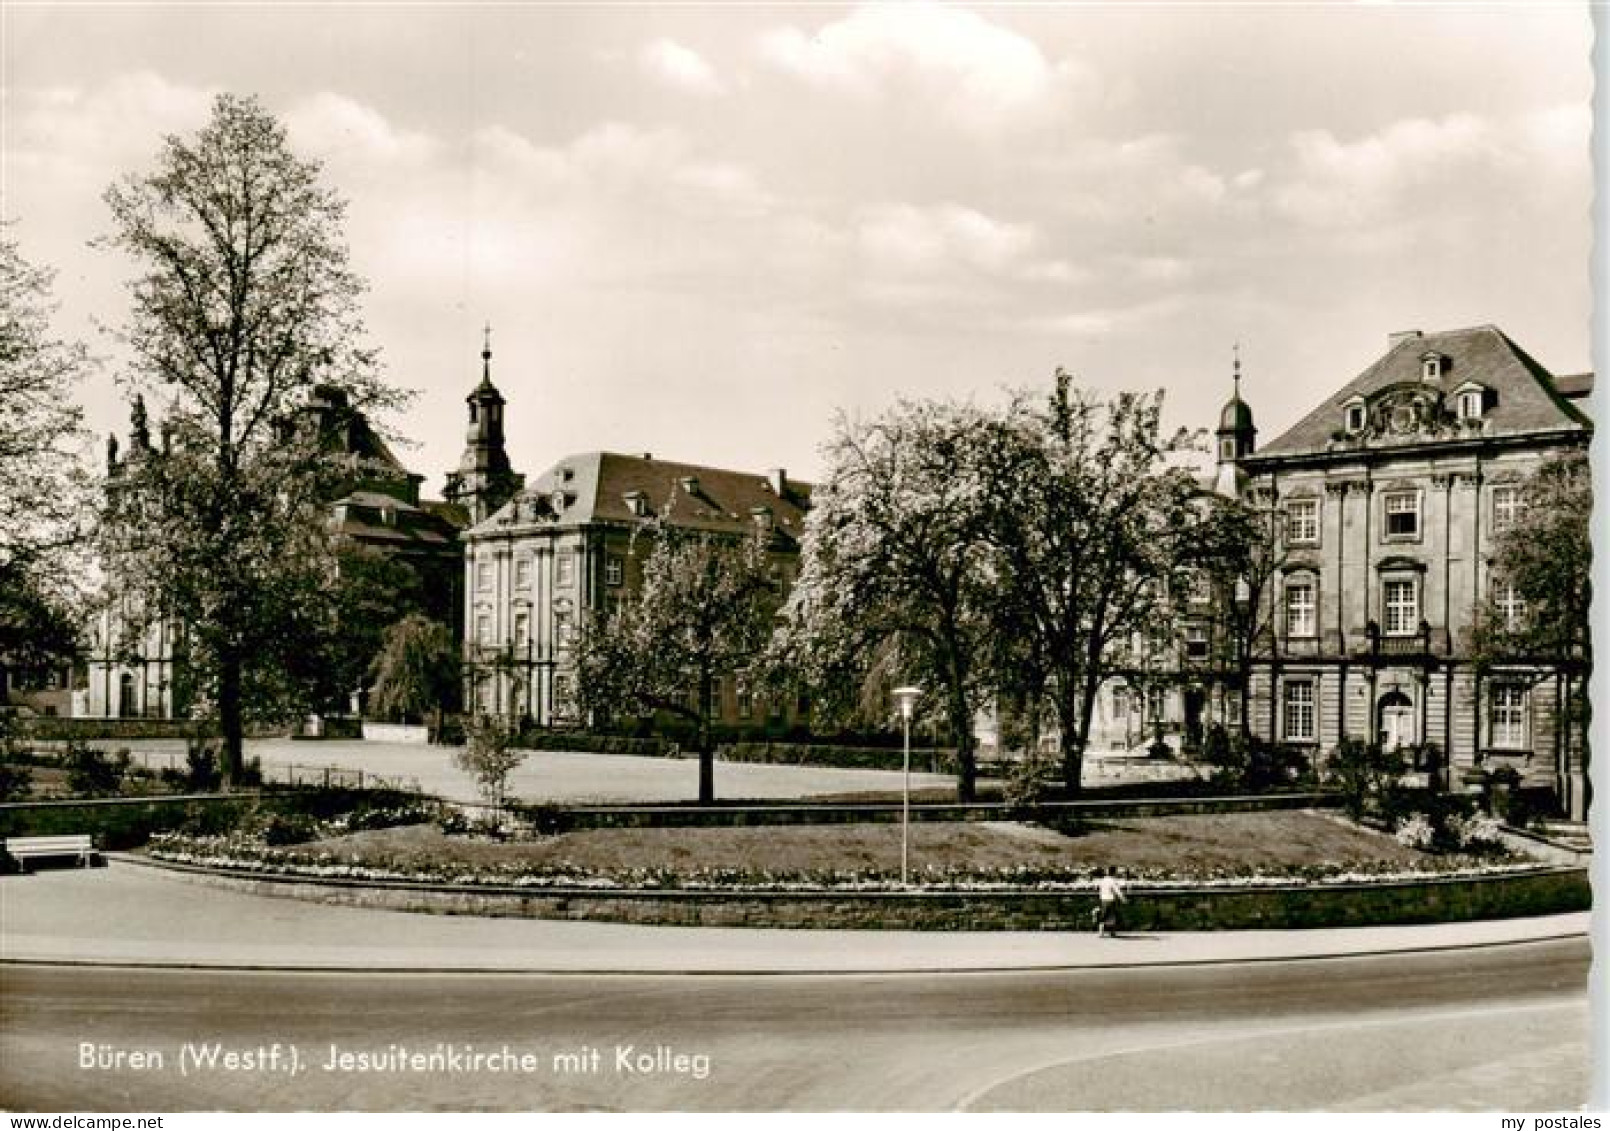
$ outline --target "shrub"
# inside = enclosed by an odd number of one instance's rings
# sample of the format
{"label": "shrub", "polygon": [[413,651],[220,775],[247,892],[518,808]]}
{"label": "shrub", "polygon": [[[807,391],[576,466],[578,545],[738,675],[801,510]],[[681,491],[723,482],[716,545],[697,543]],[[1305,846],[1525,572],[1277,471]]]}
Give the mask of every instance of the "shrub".
{"label": "shrub", "polygon": [[1424,813],[1411,813],[1397,823],[1394,835],[1398,843],[1409,848],[1422,851],[1432,851],[1436,840],[1436,831]]}
{"label": "shrub", "polygon": [[1003,791],[1003,800],[1009,805],[1020,808],[1031,808],[1043,802],[1052,786],[1054,770],[1049,760],[1043,757],[1037,752],[1026,752],[1022,757],[1010,763],[1007,770]]}
{"label": "shrub", "polygon": [[526,752],[512,746],[513,731],[501,720],[483,716],[465,723],[466,745],[453,753],[454,765],[469,774],[488,803],[500,807],[504,801],[508,774],[526,757]]}
{"label": "shrub", "polygon": [[0,801],[12,801],[25,798],[32,788],[32,772],[28,767],[9,764],[0,764]]}
{"label": "shrub", "polygon": [[128,751],[120,751],[116,758],[108,758],[104,751],[89,747],[75,739],[68,744],[65,756],[67,788],[73,793],[82,796],[95,796],[112,795],[119,792],[130,763]]}
{"label": "shrub", "polygon": [[305,814],[272,813],[261,823],[260,835],[265,845],[280,846],[305,843],[316,838],[319,833],[318,823]]}
{"label": "shrub", "polygon": [[205,792],[217,791],[222,782],[222,774],[216,754],[210,746],[192,744],[187,750],[184,783],[188,789]]}
{"label": "shrub", "polygon": [[1230,789],[1253,792],[1297,786],[1314,780],[1314,769],[1307,756],[1297,748],[1239,734],[1232,735],[1216,724],[1205,733],[1202,748],[1202,759],[1214,767],[1214,784]]}
{"label": "shrub", "polygon": [[1382,798],[1392,790],[1405,772],[1405,762],[1398,752],[1384,750],[1378,745],[1354,738],[1343,739],[1325,763],[1325,781],[1341,792],[1348,815],[1357,820],[1370,810],[1380,810]]}
{"label": "shrub", "polygon": [[1485,814],[1478,813],[1465,816],[1454,816],[1447,822],[1447,833],[1450,840],[1460,849],[1476,854],[1483,854],[1502,851],[1503,843],[1498,820]]}

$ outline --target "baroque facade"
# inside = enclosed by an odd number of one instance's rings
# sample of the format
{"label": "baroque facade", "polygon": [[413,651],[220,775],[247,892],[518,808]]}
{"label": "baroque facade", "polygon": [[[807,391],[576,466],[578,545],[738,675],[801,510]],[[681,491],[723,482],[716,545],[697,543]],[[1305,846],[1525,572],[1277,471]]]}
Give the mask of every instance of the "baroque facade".
{"label": "baroque facade", "polygon": [[[285,427],[312,430],[328,454],[340,461],[344,474],[330,506],[330,529],[338,544],[362,548],[407,566],[416,574],[429,614],[451,622],[459,607],[458,586],[462,574],[458,533],[468,518],[455,503],[424,500],[419,493],[424,477],[409,471],[341,389],[320,386]],[[91,627],[87,644],[87,684],[79,713],[102,718],[184,718],[192,705],[184,658],[184,622],[178,610],[143,616],[132,595],[112,592]],[[118,481],[137,462],[154,451],[143,401],[135,400],[127,453],[121,454],[115,437],[108,441],[107,476],[109,498],[114,506]]]}
{"label": "baroque facade", "polygon": [[[1405,751],[1433,787],[1458,790],[1463,770],[1509,767],[1527,787],[1552,789],[1563,811],[1580,818],[1586,806],[1585,757],[1565,725],[1562,689],[1553,671],[1533,664],[1500,664],[1479,672],[1472,650],[1472,630],[1488,604],[1521,616],[1513,590],[1493,568],[1497,537],[1522,514],[1525,481],[1548,461],[1587,451],[1593,427],[1585,411],[1593,375],[1553,376],[1497,327],[1393,334],[1384,355],[1277,438],[1259,449],[1251,410],[1235,395],[1217,429],[1217,489],[1235,493],[1270,517],[1271,573],[1256,614],[1264,626],[1251,648],[1247,724],[1256,736],[1298,748],[1317,760],[1351,736]],[[1199,623],[1188,620],[1177,708],[1185,734],[1209,720],[1238,725],[1239,694],[1229,694],[1210,661],[1212,611],[1204,608]]]}
{"label": "baroque facade", "polygon": [[[795,576],[811,485],[791,481],[782,469],[762,475],[610,452],[586,452],[562,459],[465,533],[464,609],[467,705],[483,713],[524,719],[541,726],[577,725],[570,713],[572,669],[570,649],[583,619],[626,597],[639,583],[648,548],[643,529],[651,518],[711,534],[742,537],[760,526],[769,532],[770,550],[779,583],[785,590]],[[757,702],[729,679],[719,690],[719,722],[742,728],[793,715],[791,707]]]}

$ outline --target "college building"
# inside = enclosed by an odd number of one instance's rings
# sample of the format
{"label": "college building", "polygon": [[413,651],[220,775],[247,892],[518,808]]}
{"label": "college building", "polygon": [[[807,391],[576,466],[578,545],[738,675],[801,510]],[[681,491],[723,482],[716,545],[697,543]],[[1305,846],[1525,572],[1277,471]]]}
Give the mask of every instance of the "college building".
{"label": "college building", "polygon": [[[1478,671],[1471,632],[1489,606],[1510,617],[1525,613],[1512,587],[1493,567],[1498,537],[1523,513],[1525,482],[1547,462],[1587,452],[1593,427],[1585,411],[1594,375],[1553,376],[1496,326],[1392,334],[1383,355],[1274,440],[1260,447],[1252,411],[1237,392],[1223,410],[1216,433],[1215,490],[1236,495],[1270,518],[1270,575],[1261,587],[1247,662],[1246,724],[1253,735],[1303,750],[1317,762],[1347,737],[1401,750],[1433,787],[1458,790],[1462,772],[1509,767],[1526,786],[1552,789],[1562,810],[1579,819],[1586,807],[1585,755],[1565,717],[1564,691],[1553,664],[1499,663]],[[1177,687],[1138,695],[1120,679],[1104,699],[1107,739],[1145,740],[1158,720],[1179,731],[1187,748],[1213,723],[1238,728],[1243,697],[1225,663],[1225,593],[1192,604],[1176,654]]]}
{"label": "college building", "polygon": [[[517,490],[504,447],[502,401],[487,371],[469,400],[470,437],[453,497],[482,519],[463,532],[466,708],[547,727],[579,725],[572,711],[572,646],[582,621],[618,603],[638,585],[649,550],[651,520],[721,537],[742,538],[763,530],[779,585],[785,590],[797,574],[799,547],[810,499],[810,484],[791,481],[781,468],[760,475],[660,459],[648,453],[631,455],[597,451],[569,455]],[[792,705],[759,702],[729,677],[718,690],[718,722],[742,728],[793,717]],[[502,478],[486,473],[501,468]]]}

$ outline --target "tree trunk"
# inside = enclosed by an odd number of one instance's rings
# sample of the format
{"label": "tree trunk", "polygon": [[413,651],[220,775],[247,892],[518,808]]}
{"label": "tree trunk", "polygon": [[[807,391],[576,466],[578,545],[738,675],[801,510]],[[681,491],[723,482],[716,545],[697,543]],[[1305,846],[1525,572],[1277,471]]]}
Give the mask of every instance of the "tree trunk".
{"label": "tree trunk", "polygon": [[697,742],[699,762],[699,803],[705,805],[711,804],[715,801],[713,777],[713,747],[710,722],[713,703],[713,678],[708,670],[700,674],[700,709],[697,727]]}
{"label": "tree trunk", "polygon": [[1059,742],[1061,749],[1063,786],[1067,797],[1078,797],[1082,788],[1082,765],[1084,746],[1088,739],[1087,731],[1082,726],[1075,695],[1059,681],[1057,707]]}
{"label": "tree trunk", "polygon": [[977,764],[972,721],[964,688],[959,680],[951,689],[948,715],[957,746],[957,797],[959,802],[968,803],[976,800]]}
{"label": "tree trunk", "polygon": [[243,749],[242,657],[235,648],[227,648],[220,651],[218,710],[222,741],[220,753],[220,768],[224,782],[231,787],[238,786],[242,780]]}

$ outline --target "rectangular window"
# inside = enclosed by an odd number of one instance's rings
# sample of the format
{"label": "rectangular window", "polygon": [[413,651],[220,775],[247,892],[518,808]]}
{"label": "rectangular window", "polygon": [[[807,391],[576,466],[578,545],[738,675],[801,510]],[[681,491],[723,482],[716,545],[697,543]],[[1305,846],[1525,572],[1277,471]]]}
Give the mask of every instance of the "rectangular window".
{"label": "rectangular window", "polygon": [[608,586],[621,586],[624,582],[624,561],[619,555],[611,555],[606,558],[605,569],[605,581]]}
{"label": "rectangular window", "polygon": [[476,590],[481,591],[487,591],[491,589],[492,570],[490,561],[483,560],[476,563]]}
{"label": "rectangular window", "polygon": [[1514,631],[1522,627],[1526,612],[1526,602],[1511,581],[1502,581],[1495,584],[1494,605],[1500,622],[1506,631]]}
{"label": "rectangular window", "polygon": [[1294,682],[1284,684],[1284,735],[1287,742],[1311,742],[1315,740],[1315,685],[1308,681]]}
{"label": "rectangular window", "polygon": [[552,691],[553,700],[552,708],[555,715],[568,717],[572,712],[572,687],[571,676],[564,674],[554,676]]}
{"label": "rectangular window", "polygon": [[557,554],[556,562],[557,576],[557,585],[568,586],[573,582],[574,572],[574,553],[568,550],[560,550]]}
{"label": "rectangular window", "polygon": [[1187,657],[1191,659],[1206,659],[1209,653],[1209,646],[1208,633],[1206,627],[1199,625],[1188,625],[1185,631],[1185,647]]}
{"label": "rectangular window", "polygon": [[520,589],[529,589],[530,585],[531,563],[529,556],[521,555],[516,560],[516,587]]}
{"label": "rectangular window", "polygon": [[1413,580],[1388,580],[1384,587],[1385,633],[1391,636],[1409,636],[1418,632],[1419,615],[1418,600],[1418,583]]}
{"label": "rectangular window", "polygon": [[1297,499],[1289,502],[1287,506],[1287,541],[1294,544],[1317,544],[1320,536],[1319,513],[1319,501],[1315,499]]}
{"label": "rectangular window", "polygon": [[573,641],[574,629],[571,614],[567,612],[557,612],[554,618],[556,645],[562,649],[569,648]]}
{"label": "rectangular window", "polygon": [[1496,486],[1492,492],[1492,529],[1495,534],[1503,532],[1513,526],[1520,512],[1520,489],[1515,486]]}
{"label": "rectangular window", "polygon": [[529,614],[523,612],[515,614],[514,623],[514,644],[518,647],[524,648],[529,643]]}
{"label": "rectangular window", "polygon": [[1526,746],[1527,694],[1524,686],[1517,684],[1496,684],[1491,687],[1489,712],[1491,746],[1501,749],[1520,749]]}
{"label": "rectangular window", "polygon": [[745,720],[751,719],[753,711],[753,703],[751,693],[745,689],[739,689],[736,694],[738,718]]}
{"label": "rectangular window", "polygon": [[1316,610],[1315,589],[1312,581],[1289,581],[1285,587],[1286,607],[1286,636],[1307,638],[1315,635]]}
{"label": "rectangular window", "polygon": [[1389,538],[1417,538],[1420,533],[1420,512],[1418,491],[1391,492],[1385,496],[1385,535]]}

